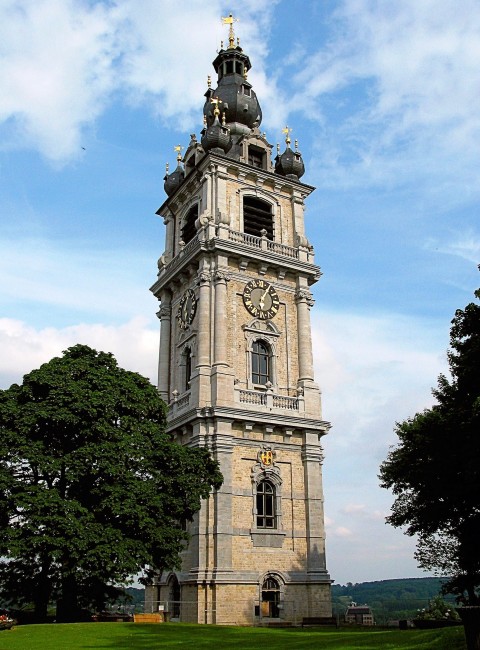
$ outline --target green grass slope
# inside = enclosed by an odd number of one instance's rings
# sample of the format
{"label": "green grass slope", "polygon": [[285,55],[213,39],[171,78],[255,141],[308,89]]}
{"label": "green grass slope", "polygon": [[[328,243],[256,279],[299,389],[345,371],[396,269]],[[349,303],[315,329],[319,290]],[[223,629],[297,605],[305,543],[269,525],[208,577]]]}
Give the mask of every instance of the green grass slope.
{"label": "green grass slope", "polygon": [[356,629],[279,629],[226,627],[177,624],[155,625],[124,623],[88,623],[84,624],[18,626],[12,630],[0,632],[0,650],[89,650],[93,649],[106,650],[186,648],[209,649],[219,647],[223,650],[233,648],[244,650],[263,650],[267,647],[283,650],[309,649],[362,650],[377,649],[462,650],[466,648],[462,627],[422,631],[418,630]]}

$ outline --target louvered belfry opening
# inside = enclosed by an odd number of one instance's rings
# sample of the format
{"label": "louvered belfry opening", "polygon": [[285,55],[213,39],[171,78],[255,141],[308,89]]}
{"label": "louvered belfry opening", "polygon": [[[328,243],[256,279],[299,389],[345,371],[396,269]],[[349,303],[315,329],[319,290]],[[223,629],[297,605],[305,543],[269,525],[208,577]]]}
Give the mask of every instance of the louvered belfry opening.
{"label": "louvered belfry opening", "polygon": [[181,231],[181,237],[185,245],[192,240],[196,233],[195,221],[198,217],[198,203],[191,207],[185,218],[183,224]]}
{"label": "louvered belfry opening", "polygon": [[270,204],[258,198],[250,196],[245,196],[243,202],[244,233],[262,237],[262,230],[266,230],[266,237],[273,241],[273,223],[272,208]]}

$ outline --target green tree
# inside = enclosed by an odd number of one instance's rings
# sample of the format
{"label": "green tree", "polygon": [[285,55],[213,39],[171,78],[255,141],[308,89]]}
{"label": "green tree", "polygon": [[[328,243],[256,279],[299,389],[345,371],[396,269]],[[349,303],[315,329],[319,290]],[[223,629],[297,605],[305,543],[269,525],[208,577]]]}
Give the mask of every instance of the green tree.
{"label": "green tree", "polygon": [[[416,557],[420,567],[451,577],[443,587],[443,593],[454,593],[459,601],[471,605],[479,605],[480,567],[479,539],[480,532],[480,306],[473,301],[462,310],[457,310],[452,321],[448,356],[451,380],[440,374],[437,389],[433,391],[437,404],[412,418],[397,424],[396,429],[400,442],[389,454],[380,469],[381,487],[392,489],[395,499],[388,522],[396,527],[407,526],[406,533],[410,535],[418,534]],[[480,299],[480,289],[474,295]]]}
{"label": "green tree", "polygon": [[121,369],[112,355],[77,344],[24,377],[22,385],[15,384],[0,393],[0,557],[0,595],[20,603],[33,602],[38,616],[46,616],[48,602],[57,601],[57,620],[74,620],[81,607],[103,608],[105,603],[119,595],[115,586],[126,581],[140,571],[146,584],[162,568],[179,566],[179,555],[188,537],[181,524],[191,519],[211,490],[220,488],[222,478],[217,465],[206,450],[188,448],[173,443],[165,433],[165,407],[155,387],[138,374]]}

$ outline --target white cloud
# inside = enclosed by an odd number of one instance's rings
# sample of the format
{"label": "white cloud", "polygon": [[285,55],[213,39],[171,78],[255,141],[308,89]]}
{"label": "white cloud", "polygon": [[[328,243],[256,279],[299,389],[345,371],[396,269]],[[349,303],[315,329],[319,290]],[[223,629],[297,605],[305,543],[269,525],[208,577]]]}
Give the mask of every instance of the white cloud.
{"label": "white cloud", "polygon": [[472,230],[462,233],[452,232],[450,240],[446,242],[431,238],[426,242],[425,247],[428,250],[434,250],[449,255],[455,256],[478,265],[480,261],[480,235]]}
{"label": "white cloud", "polygon": [[404,419],[433,404],[430,387],[435,384],[437,375],[446,369],[445,349],[448,343],[447,324],[394,314],[380,314],[362,315],[347,313],[322,312],[317,310],[312,315],[315,373],[323,394],[323,417],[332,422],[333,428],[323,440],[325,450],[324,473],[325,508],[328,519],[327,534],[327,567],[336,582],[354,581],[422,575],[413,558],[415,541],[385,523],[392,501],[391,494],[379,486],[378,473],[380,463],[386,458],[389,447],[396,441],[393,430],[395,421]]}
{"label": "white cloud", "polygon": [[349,528],[341,526],[334,528],[330,531],[330,534],[335,537],[347,538],[352,537],[353,533],[352,532]]}
{"label": "white cloud", "polygon": [[318,140],[316,171],[329,183],[384,185],[409,180],[419,182],[432,176],[442,176],[444,185],[431,190],[447,194],[452,191],[451,182],[463,189],[462,201],[478,194],[479,169],[477,159],[480,142],[480,118],[478,110],[478,90],[480,82],[480,8],[476,0],[465,0],[460,9],[456,0],[387,2],[381,3],[371,0],[345,0],[331,19],[338,35],[310,58],[306,58],[302,70],[292,79],[296,87],[290,106],[303,108],[306,114],[325,118],[333,105],[331,121]]}
{"label": "white cloud", "polygon": [[39,329],[18,320],[4,318],[0,320],[0,355],[2,359],[2,367],[0,373],[0,386],[5,389],[13,383],[21,383],[23,375],[38,367],[55,356],[60,356],[64,350],[78,343],[86,344],[95,349],[113,353],[121,367],[138,372],[156,384],[158,345],[158,331],[151,328],[145,319],[137,318],[117,326],[107,326],[103,324],[79,324],[63,328],[51,327]]}
{"label": "white cloud", "polygon": [[[25,145],[34,147],[53,160],[60,161],[80,153],[80,133],[83,126],[93,121],[102,111],[114,84],[112,65],[116,54],[115,41],[115,17],[113,9],[101,4],[91,6],[78,0],[6,0],[0,10],[0,122],[9,120],[15,124],[16,139]],[[10,144],[14,144],[15,137],[10,132]]]}
{"label": "white cloud", "polygon": [[153,315],[156,304],[147,287],[155,278],[155,264],[140,252],[128,250],[92,250],[91,245],[81,246],[80,242],[56,242],[38,238],[18,239],[10,241],[6,239],[0,243],[0,274],[2,278],[0,297],[4,303],[12,303],[17,310],[23,303],[41,304],[47,307],[72,310],[88,314],[89,320],[93,314],[100,314],[104,317],[131,317],[140,313]]}
{"label": "white cloud", "polygon": [[[216,48],[228,32],[219,18],[229,12],[224,0],[214,0],[208,3],[198,0],[180,4],[170,1],[143,0],[141,7],[132,0],[121,0],[117,3],[90,3],[85,0],[5,0],[0,7],[0,121],[3,127],[4,146],[24,146],[37,149],[49,159],[61,163],[81,154],[81,135],[85,127],[92,125],[112,99],[114,93],[136,104],[144,102],[162,118],[175,118],[176,127],[183,130],[201,122],[201,110],[207,75],[212,73],[211,62]],[[256,72],[262,78],[262,63],[266,53],[265,39],[260,37],[275,3],[262,0],[242,4],[242,25],[238,32],[255,58]]]}
{"label": "white cloud", "polygon": [[365,504],[355,504],[351,503],[353,504],[348,504],[343,508],[344,512],[348,514],[357,513],[361,513],[365,512],[366,508]]}

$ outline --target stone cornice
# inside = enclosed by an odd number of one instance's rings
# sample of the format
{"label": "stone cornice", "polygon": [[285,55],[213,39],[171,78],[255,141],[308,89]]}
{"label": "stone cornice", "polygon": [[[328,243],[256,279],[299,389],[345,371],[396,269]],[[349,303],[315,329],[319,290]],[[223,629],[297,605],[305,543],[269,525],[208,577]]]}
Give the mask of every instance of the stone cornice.
{"label": "stone cornice", "polygon": [[168,421],[167,431],[172,431],[181,427],[188,423],[192,423],[197,420],[214,419],[255,422],[255,424],[262,425],[274,426],[305,431],[306,430],[322,435],[326,435],[331,427],[330,422],[311,418],[307,418],[289,414],[287,415],[258,410],[254,411],[233,407],[220,407],[199,408],[195,408],[189,409]]}
{"label": "stone cornice", "polygon": [[288,266],[289,270],[307,276],[311,285],[318,280],[321,274],[320,269],[317,265],[289,257],[267,250],[262,250],[252,247],[247,244],[217,237],[201,241],[198,237],[193,245],[189,246],[188,251],[175,258],[163,269],[155,283],[149,288],[155,296],[176,277],[184,268],[190,264],[202,253],[212,253],[219,252],[229,254],[235,257],[248,258],[253,260],[257,263],[262,263],[275,268]]}

